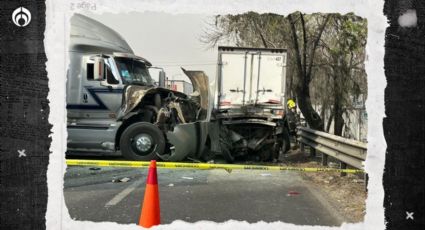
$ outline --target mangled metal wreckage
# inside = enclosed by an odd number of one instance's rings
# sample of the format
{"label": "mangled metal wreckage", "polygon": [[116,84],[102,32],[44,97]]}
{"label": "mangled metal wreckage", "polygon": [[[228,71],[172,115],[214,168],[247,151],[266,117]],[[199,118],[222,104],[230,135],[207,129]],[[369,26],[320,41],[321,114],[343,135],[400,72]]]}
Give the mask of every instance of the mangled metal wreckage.
{"label": "mangled metal wreckage", "polygon": [[116,135],[121,136],[119,146],[123,155],[129,159],[140,160],[146,160],[159,158],[168,161],[180,161],[187,158],[200,159],[206,157],[202,154],[209,152],[206,145],[208,136],[209,116],[210,112],[209,103],[208,77],[201,71],[189,71],[183,70],[192,82],[194,92],[189,96],[183,93],[160,87],[152,88],[148,88],[138,85],[128,85],[124,88],[123,97],[123,103],[119,114],[117,118],[124,124],[123,133]]}
{"label": "mangled metal wreckage", "polygon": [[219,155],[223,156],[228,162],[232,162],[237,158],[249,158],[256,161],[268,161],[276,158],[280,151],[286,152],[289,146],[284,137],[286,130],[285,119],[269,120],[274,115],[257,109],[249,105],[242,107],[238,110],[230,112],[226,110],[213,110],[208,78],[203,71],[189,71],[182,69],[192,83],[194,92],[190,95],[160,87],[153,88],[137,85],[128,85],[124,88],[122,105],[117,120],[122,122],[122,132],[116,133],[120,138],[116,147],[120,149],[123,155],[128,159],[139,160],[161,159],[167,161],[176,161],[189,160],[206,161],[214,158]]}
{"label": "mangled metal wreckage", "polygon": [[159,84],[154,83],[149,70],[154,68],[150,62],[142,57],[135,55],[132,49],[121,35],[102,23],[80,14],[74,14],[71,19],[71,28],[69,50],[69,66],[66,83],[67,121],[68,138],[67,143],[67,154],[90,155],[123,155],[126,159],[139,160],[145,160],[158,159],[178,161],[188,158],[200,158],[204,152],[208,131],[208,124],[210,116],[208,82],[208,78],[204,73],[196,71],[184,71],[192,81],[194,92],[191,96],[165,88],[165,71],[159,71]]}

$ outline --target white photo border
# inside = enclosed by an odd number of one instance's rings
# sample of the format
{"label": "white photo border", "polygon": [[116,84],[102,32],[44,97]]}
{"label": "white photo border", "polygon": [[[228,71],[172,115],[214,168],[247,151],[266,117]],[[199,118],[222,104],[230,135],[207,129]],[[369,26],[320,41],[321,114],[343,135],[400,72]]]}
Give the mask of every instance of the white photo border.
{"label": "white photo border", "polygon": [[66,56],[70,25],[69,20],[73,13],[85,11],[71,7],[85,2],[93,7],[91,13],[122,13],[151,11],[175,14],[238,14],[250,11],[261,13],[274,13],[286,16],[291,13],[298,11],[308,14],[313,13],[337,13],[344,14],[352,12],[356,15],[367,19],[368,31],[366,50],[367,58],[365,65],[368,83],[368,98],[366,102],[366,106],[368,117],[368,151],[365,169],[369,176],[368,189],[368,196],[366,202],[366,214],[363,222],[351,224],[344,223],[341,227],[313,226],[303,226],[280,222],[265,223],[261,222],[250,224],[245,221],[235,221],[231,220],[224,223],[216,223],[209,221],[202,221],[194,223],[175,221],[171,224],[156,226],[157,229],[261,229],[384,229],[385,225],[383,201],[384,201],[383,176],[385,159],[386,145],[383,133],[383,119],[385,115],[384,92],[386,85],[386,80],[384,72],[384,55],[385,31],[388,26],[387,19],[383,13],[384,1],[356,0],[213,0],[129,0],[122,1],[108,0],[68,0],[64,1],[46,0],[46,23],[44,44],[47,57],[46,68],[48,73],[50,110],[49,121],[52,125],[52,134],[51,151],[47,175],[48,189],[48,200],[46,216],[46,229],[141,229],[135,224],[126,225],[110,222],[75,221],[71,219],[65,204],[63,190],[64,175],[66,168],[65,157],[67,134],[66,127],[66,73],[68,64]]}

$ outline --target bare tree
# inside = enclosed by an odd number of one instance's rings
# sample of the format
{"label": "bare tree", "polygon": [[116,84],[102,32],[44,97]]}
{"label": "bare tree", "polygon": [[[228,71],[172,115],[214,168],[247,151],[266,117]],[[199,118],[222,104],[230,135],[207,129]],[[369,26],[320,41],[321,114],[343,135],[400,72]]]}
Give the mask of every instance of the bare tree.
{"label": "bare tree", "polygon": [[321,42],[320,59],[318,62],[325,63],[318,68],[316,67],[320,81],[314,81],[312,85],[315,88],[320,88],[320,92],[314,96],[322,97],[318,100],[321,102],[323,114],[328,108],[332,111],[330,114],[326,129],[328,132],[332,119],[334,122],[334,134],[341,135],[343,130],[344,122],[343,115],[347,113],[347,109],[352,109],[353,100],[361,94],[366,95],[367,88],[366,83],[366,77],[364,69],[365,48],[366,40],[366,21],[351,14],[345,15],[334,14],[331,18]]}
{"label": "bare tree", "polygon": [[[322,130],[324,129],[324,124],[319,114],[313,108],[310,96],[310,90],[309,86],[313,76],[312,73],[313,66],[315,63],[315,55],[323,32],[329,20],[330,15],[323,16],[322,20],[317,20],[317,33],[310,37],[306,34],[309,32],[307,26],[305,18],[302,13],[296,13],[288,16],[288,18],[290,25],[292,37],[292,43],[293,45],[296,63],[297,75],[299,82],[295,87],[295,91],[298,105],[307,122],[313,129]],[[297,23],[302,28],[297,30]],[[317,17],[312,16],[312,20],[317,19]]]}
{"label": "bare tree", "polygon": [[[326,111],[330,111],[326,128],[328,132],[332,120],[334,120],[334,133],[340,135],[344,124],[343,117],[346,108],[350,106],[350,98],[366,92],[363,62],[365,55],[364,51],[366,28],[364,20],[351,14],[344,16],[336,14],[315,14],[307,15],[297,12],[286,17],[274,14],[260,14],[252,12],[238,15],[219,15],[214,18],[214,22],[210,24],[208,29],[201,38],[201,42],[211,48],[220,43],[230,43],[240,46],[274,48],[288,48],[287,90],[290,97],[296,97],[297,103],[309,126],[318,130],[324,130],[324,120]],[[320,114],[314,109],[313,104],[319,105]]]}

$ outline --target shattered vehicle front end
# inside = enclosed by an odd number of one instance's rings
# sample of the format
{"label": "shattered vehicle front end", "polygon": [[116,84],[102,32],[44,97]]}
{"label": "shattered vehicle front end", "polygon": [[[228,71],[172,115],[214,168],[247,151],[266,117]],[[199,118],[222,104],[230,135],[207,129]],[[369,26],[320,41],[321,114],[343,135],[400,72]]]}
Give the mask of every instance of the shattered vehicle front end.
{"label": "shattered vehicle front end", "polygon": [[134,123],[134,121],[150,123],[157,127],[163,134],[165,141],[165,147],[163,151],[156,152],[156,157],[166,161],[180,161],[186,159],[200,159],[205,151],[205,144],[207,140],[210,109],[209,106],[209,85],[208,78],[203,71],[187,71],[183,69],[183,72],[188,76],[192,83],[194,91],[190,96],[177,91],[159,87],[154,88],[141,85],[129,85],[124,89],[122,106],[117,118],[124,123]]}

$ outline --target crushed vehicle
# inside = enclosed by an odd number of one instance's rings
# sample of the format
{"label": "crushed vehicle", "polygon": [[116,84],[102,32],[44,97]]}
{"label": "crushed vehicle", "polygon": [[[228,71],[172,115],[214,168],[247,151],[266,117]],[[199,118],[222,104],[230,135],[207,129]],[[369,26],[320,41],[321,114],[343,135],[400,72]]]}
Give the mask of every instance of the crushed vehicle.
{"label": "crushed vehicle", "polygon": [[219,139],[219,143],[212,149],[219,148],[216,152],[220,152],[227,161],[232,162],[237,158],[250,159],[257,161],[264,161],[277,160],[280,154],[288,151],[290,147],[288,124],[286,117],[286,67],[287,51],[283,49],[249,48],[219,46],[218,51],[217,96],[215,100],[213,116],[211,121],[218,133],[214,139]]}
{"label": "crushed vehicle", "polygon": [[155,68],[148,60],[136,55],[124,39],[116,32],[110,28],[88,17],[76,13],[71,19],[71,30],[69,52],[70,63],[67,75],[67,92],[66,96],[67,108],[67,126],[68,136],[67,145],[68,149],[67,154],[102,154],[123,155],[126,159],[137,160],[145,160],[160,159],[172,161],[178,161],[188,158],[201,158],[204,153],[209,151],[205,150],[211,109],[209,101],[208,78],[202,71],[182,71],[190,78],[194,92],[190,95],[164,88],[165,73],[160,70],[158,86],[152,79],[149,72],[149,68]]}

